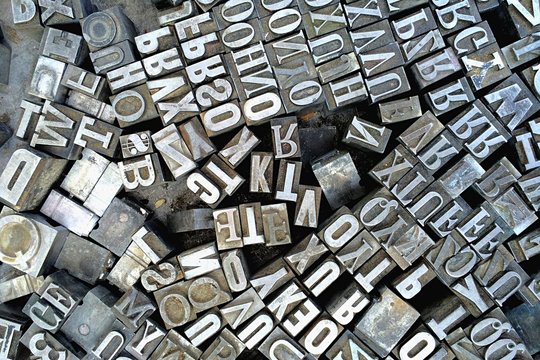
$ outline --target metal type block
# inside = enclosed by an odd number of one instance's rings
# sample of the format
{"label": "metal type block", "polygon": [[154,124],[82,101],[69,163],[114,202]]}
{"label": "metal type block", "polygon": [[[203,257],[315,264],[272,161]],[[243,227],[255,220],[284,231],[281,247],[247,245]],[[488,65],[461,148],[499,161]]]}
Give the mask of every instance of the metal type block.
{"label": "metal type block", "polygon": [[534,11],[538,4],[536,0],[533,0],[521,2],[511,0],[506,2],[508,12],[516,30],[517,30],[518,36],[522,38],[531,33],[538,30],[539,21],[539,17],[538,13]]}
{"label": "metal type block", "polygon": [[225,102],[229,101],[238,97],[235,89],[233,86],[233,80],[229,75],[228,77],[215,79],[212,83],[202,85],[196,89],[195,94],[196,101],[202,110],[206,110],[210,108],[215,107]]}
{"label": "metal type block", "polygon": [[119,320],[131,331],[136,331],[156,309],[156,307],[152,301],[143,293],[135,288],[132,288],[127,292],[116,302],[112,308],[112,311]]}
{"label": "metal type block", "polygon": [[283,245],[291,243],[291,235],[288,218],[287,207],[285,203],[278,203],[280,204],[265,205],[261,207],[265,242],[267,246],[272,246]]}
{"label": "metal type block", "polygon": [[403,67],[399,67],[397,68],[365,80],[366,85],[369,96],[372,103],[376,103],[382,100],[390,98],[401,94],[410,91],[411,88]]}
{"label": "metal type block", "polygon": [[400,47],[396,42],[390,42],[385,45],[373,50],[359,53],[358,57],[362,66],[362,72],[366,77],[370,77],[403,65],[405,64]]}
{"label": "metal type block", "polygon": [[2,341],[2,347],[0,350],[0,354],[4,359],[9,360],[15,360],[17,355],[18,349],[19,341],[22,335],[22,328],[24,324],[17,321],[14,321],[8,318],[0,318],[0,330],[1,334],[0,338]]}
{"label": "metal type block", "polygon": [[172,250],[165,240],[154,231],[151,225],[145,225],[132,235],[132,239],[145,253],[151,260],[152,263],[156,264],[169,254]]}
{"label": "metal type block", "polygon": [[540,162],[538,154],[537,146],[532,133],[527,131],[525,128],[521,128],[514,131],[515,147],[518,156],[520,169],[521,169],[525,172],[540,167]]}
{"label": "metal type block", "polygon": [[336,210],[333,215],[323,222],[317,235],[334,254],[337,251],[354,238],[363,227],[363,226],[359,221],[347,207],[343,206]]}
{"label": "metal type block", "polygon": [[236,0],[232,1],[227,1],[220,5],[215,6],[212,10],[216,24],[220,30],[225,28],[232,24],[244,22],[257,18],[258,14],[256,8],[255,2],[251,0],[241,1]]}
{"label": "metal type block", "polygon": [[467,154],[452,167],[445,172],[439,179],[443,187],[452,197],[454,199],[460,195],[464,191],[472,185],[479,179],[482,177],[485,172],[483,168],[480,165],[471,155]]}
{"label": "metal type block", "polygon": [[20,106],[22,112],[20,116],[18,126],[14,135],[24,140],[28,139],[29,135],[33,134],[42,110],[42,104],[37,104],[30,102],[26,100],[22,100]]}
{"label": "metal type block", "polygon": [[356,315],[362,311],[370,302],[357,283],[353,282],[346,287],[343,291],[332,296],[326,307],[327,311],[332,317],[335,320],[341,325],[345,326],[351,323]]}
{"label": "metal type block", "polygon": [[[22,274],[9,279],[2,279],[0,289],[0,304],[24,297],[38,291],[41,287],[44,281],[44,276],[35,277],[19,272]],[[9,331],[3,333],[4,335],[0,337],[3,338],[4,344],[10,345],[10,340],[5,338],[10,335]],[[0,319],[0,328],[7,326],[2,322],[6,319]],[[3,345],[1,354],[5,356],[6,349]],[[4,267],[12,267],[6,264]]]}
{"label": "metal type block", "polygon": [[84,148],[93,150],[96,152],[109,157],[113,157],[117,152],[119,142],[119,138],[122,130],[110,124],[84,115],[81,120],[74,139],[74,144],[75,144]]}
{"label": "metal type block", "polygon": [[461,60],[464,66],[466,72],[466,76],[476,91],[484,88],[500,81],[510,76],[511,72],[505,61],[501,51],[498,45],[494,43],[468,55],[461,56]]}
{"label": "metal type block", "polygon": [[117,194],[123,188],[123,183],[118,165],[114,163],[110,163],[100,177],[98,181],[83,204],[87,208],[99,216],[103,216]]}
{"label": "metal type block", "polygon": [[[453,48],[446,48],[445,50],[440,51],[429,57],[418,61],[412,65],[412,72],[417,83],[420,88],[423,88],[431,85],[461,70],[462,69],[458,59],[455,54]],[[469,0],[461,0],[465,2]]]}
{"label": "metal type block", "polygon": [[404,234],[392,243],[386,243],[384,246],[387,252],[402,270],[409,268],[412,264],[434,245],[434,243],[430,236],[418,225],[414,225],[407,230]]}
{"label": "metal type block", "polygon": [[197,318],[196,312],[188,300],[188,293],[192,282],[182,281],[160,289],[154,293],[155,298],[158,305],[160,315],[162,319],[166,329],[180,326]]}
{"label": "metal type block", "polygon": [[355,53],[352,52],[342,55],[338,58],[331,60],[323,64],[316,67],[317,73],[322,84],[325,84],[332,81],[356,71],[360,70],[360,66],[357,59]]}
{"label": "metal type block", "polygon": [[472,212],[472,209],[464,199],[458,196],[458,197],[454,199],[445,207],[432,217],[428,224],[433,231],[439,236],[444,237],[448,235],[462,221]]}
{"label": "metal type block", "polygon": [[125,40],[119,43],[89,53],[89,56],[96,74],[103,75],[113,70],[134,62],[138,60],[133,44],[129,40]]}
{"label": "metal type block", "polygon": [[108,249],[116,255],[121,256],[130,244],[132,237],[142,226],[148,214],[145,210],[136,206],[135,204],[115,198],[105,212],[99,222],[99,226],[90,235],[91,238]]}
{"label": "metal type block", "polygon": [[167,357],[175,356],[179,358],[192,359],[198,359],[202,355],[202,351],[193,345],[185,338],[177,332],[173,330],[169,330],[169,331],[165,337],[151,355],[149,360],[156,360],[163,359]]}
{"label": "metal type block", "polygon": [[458,280],[450,288],[458,297],[468,311],[475,317],[479,317],[494,305],[485,289],[481,287],[471,274],[470,274]]}
{"label": "metal type block", "polygon": [[222,269],[230,289],[233,292],[239,292],[245,290],[249,287],[248,279],[250,274],[244,254],[239,249],[225,252],[220,255],[221,257]]}
{"label": "metal type block", "polygon": [[0,176],[0,199],[7,205],[18,211],[32,210],[37,208],[41,203],[54,183],[58,180],[67,163],[67,161],[49,157],[43,153],[33,150],[19,149],[14,151]]}
{"label": "metal type block", "polygon": [[128,40],[132,42],[136,34],[136,30],[134,25],[128,17],[124,13],[120,6],[115,6],[102,11],[95,12],[81,20],[81,24],[83,36],[92,52],[102,48],[120,43],[120,42]]}
{"label": "metal type block", "polygon": [[165,286],[171,285],[173,283],[183,279],[183,273],[176,257],[172,257],[157,265],[154,265],[149,267],[141,273],[140,279],[142,287],[148,292],[153,292],[160,289]]}
{"label": "metal type block", "polygon": [[271,316],[264,312],[259,312],[259,314],[239,331],[237,333],[238,339],[250,350],[254,348],[265,338],[270,334],[275,326],[275,324]]}
{"label": "metal type block", "polygon": [[41,11],[41,21],[45,26],[58,25],[71,25],[75,24],[92,13],[92,2],[85,0],[72,0],[68,1],[48,0],[37,0]]}
{"label": "metal type block", "polygon": [[311,186],[299,185],[297,203],[295,213],[295,217],[294,226],[301,226],[313,228],[317,228],[318,222],[321,197],[321,187]]}
{"label": "metal type block", "polygon": [[[94,284],[99,280],[104,279],[108,271],[112,265],[115,259],[111,252],[103,248],[72,233],[69,233],[62,249],[59,254],[54,266],[58,269],[67,271],[71,275],[90,284]],[[90,262],[93,266],[87,266]]]}
{"label": "metal type block", "polygon": [[254,97],[242,102],[241,105],[246,124],[249,126],[255,126],[266,123],[273,118],[285,113],[282,100],[277,92],[270,91]]}
{"label": "metal type block", "polygon": [[429,91],[425,96],[425,98],[432,111],[438,116],[446,113],[471,102],[475,101],[475,96],[471,87],[464,77],[451,82],[436,89]]}
{"label": "metal type block", "polygon": [[135,336],[127,343],[126,350],[138,360],[145,360],[149,358],[152,353],[158,346],[162,340],[166,335],[165,331],[158,326],[157,324],[150,320],[146,320],[146,321],[135,334]]}
{"label": "metal type block", "polygon": [[381,247],[378,241],[366,230],[363,230],[354,237],[339,250],[335,253],[336,257],[346,268],[349,273],[353,274],[365,263],[372,257],[374,256]]}
{"label": "metal type block", "polygon": [[540,195],[538,191],[540,182],[540,170],[535,170],[525,175],[518,180],[518,188],[524,196],[532,208],[536,211],[540,210]]}
{"label": "metal type block", "polygon": [[498,306],[502,306],[511,296],[518,292],[521,287],[530,279],[526,272],[516,263],[511,263],[503,274],[495,279],[491,279],[489,286],[485,287],[486,291],[493,300]]}
{"label": "metal type block", "polygon": [[347,22],[342,4],[338,3],[336,4],[327,6],[322,8],[307,12],[303,17],[304,29],[309,40],[319,36],[325,35],[333,31],[347,27]]}
{"label": "metal type block", "polygon": [[226,195],[225,191],[222,191],[222,189],[201,172],[199,170],[195,170],[188,176],[187,180],[187,185],[188,189],[198,196],[201,200],[212,208],[216,208]]}
{"label": "metal type block", "polygon": [[303,331],[308,325],[314,321],[321,312],[318,306],[309,298],[307,298],[291,313],[287,317],[282,323],[283,327],[288,334],[294,337],[297,337],[299,333]]}
{"label": "metal type block", "polygon": [[[311,54],[315,64],[318,65],[339,57],[343,54],[349,53],[353,51],[353,43],[346,29],[341,29],[319,37],[307,40],[311,51]],[[308,51],[306,47],[304,51]]]}
{"label": "metal type block", "polygon": [[391,130],[385,127],[374,124],[365,120],[354,117],[348,128],[348,130],[342,141],[346,144],[361,149],[365,149],[374,151],[378,153],[384,153],[387,144],[391,134]]}
{"label": "metal type block", "polygon": [[519,77],[517,74],[513,74],[488,93],[483,99],[487,102],[487,106],[493,111],[501,122],[512,132],[517,127],[540,109],[540,103]]}
{"label": "metal type block", "polygon": [[66,321],[61,329],[62,333],[67,336],[69,340],[75,343],[88,352],[91,352],[97,348],[103,338],[109,332],[116,320],[111,308],[117,299],[109,290],[102,286],[98,285],[89,291],[82,300],[81,305],[75,308],[74,312]]}
{"label": "metal type block", "polygon": [[[224,52],[224,47],[218,36],[218,32],[213,32],[181,43],[181,49],[183,57],[189,65],[198,61]],[[177,48],[173,48],[151,57],[154,63],[152,71],[154,77],[164,74],[163,69],[172,70],[178,70],[182,65]],[[150,65],[150,57],[143,60],[144,64],[148,59]],[[151,71],[146,65],[147,72]],[[163,63],[169,63],[165,67]],[[156,73],[159,68],[160,73]],[[160,63],[159,67],[157,66],[158,62]],[[165,58],[166,55],[169,59]]]}
{"label": "metal type block", "polygon": [[248,128],[244,126],[225,146],[219,153],[220,158],[227,163],[230,167],[235,168],[241,163],[260,142],[260,141]]}
{"label": "metal type block", "polygon": [[398,41],[406,41],[428,32],[437,28],[436,22],[432,12],[429,7],[427,7],[404,17],[402,17],[397,20],[392,20],[392,25],[394,33]]}
{"label": "metal type block", "polygon": [[409,97],[384,103],[378,105],[380,117],[382,124],[392,124],[418,118],[423,115],[418,95]]}
{"label": "metal type block", "polygon": [[[466,246],[466,240],[454,231],[453,231],[441,239],[440,239],[428,253],[424,255],[424,258],[435,272],[440,280],[445,284],[449,285],[456,279],[450,275],[446,269],[446,267],[452,265],[457,260],[458,264],[461,256],[459,251]],[[473,254],[468,247],[466,252],[467,252],[472,256]]]}
{"label": "metal type block", "polygon": [[380,301],[372,303],[362,317],[355,327],[354,333],[381,357],[387,356],[403,337],[407,331],[411,328],[420,315],[416,310],[386,287],[382,287],[380,291],[381,296]]}
{"label": "metal type block", "polygon": [[273,178],[273,169],[274,155],[270,152],[252,152],[251,157],[250,184],[250,192],[257,192],[270,193],[272,192]]}
{"label": "metal type block", "polygon": [[263,43],[260,42],[245,49],[234,51],[229,54],[226,54],[225,58],[230,72],[233,78],[253,74],[268,67],[269,63],[269,59],[266,53]]}
{"label": "metal type block", "polygon": [[152,31],[147,32],[143,34],[136,36],[134,39],[135,44],[139,53],[144,57],[178,46],[178,41],[172,26],[162,26],[162,27]]}
{"label": "metal type block", "polygon": [[195,86],[204,83],[209,82],[214,79],[228,74],[225,68],[223,59],[221,55],[216,55],[209,58],[187,66],[186,71],[189,80],[193,86]]}
{"label": "metal type block", "polygon": [[232,329],[236,329],[256,314],[265,308],[265,305],[259,297],[253,288],[250,288],[244,292],[227,304],[220,308],[221,315],[230,326]]}
{"label": "metal type block", "polygon": [[79,359],[74,354],[61,343],[52,335],[35,324],[32,324],[24,333],[20,339],[20,343],[27,347],[33,356],[41,357],[48,356],[46,357],[55,356],[68,360],[74,360]]}
{"label": "metal type block", "polygon": [[240,217],[238,207],[229,208],[214,210],[213,215],[216,234],[216,241],[218,250],[225,250],[243,247],[242,234],[242,230],[240,224]]}
{"label": "metal type block", "polygon": [[28,91],[28,94],[47,100],[54,101],[62,101],[65,97],[67,90],[61,83],[61,80],[67,65],[65,63],[39,55]]}
{"label": "metal type block", "polygon": [[66,63],[76,65],[81,64],[88,52],[86,45],[83,41],[83,37],[72,33],[60,30],[54,28],[46,27],[41,40],[40,49],[40,55]]}
{"label": "metal type block", "polygon": [[389,15],[391,16],[399,13],[413,8],[419,6],[428,4],[428,0],[385,0],[386,5],[389,9]]}
{"label": "metal type block", "polygon": [[296,34],[288,36],[282,39],[273,41],[265,45],[265,50],[270,64],[275,67],[279,65],[283,65],[294,60],[299,60],[305,56],[310,55],[310,51],[308,47],[304,32],[301,31]]}
{"label": "metal type block", "polygon": [[[336,209],[349,202],[357,199],[362,195],[363,190],[360,186],[360,177],[349,153],[348,152],[332,151],[320,157],[312,162],[312,170],[326,198],[332,209]],[[342,176],[340,183],[336,183],[335,173],[340,173]]]}
{"label": "metal type block", "polygon": [[148,154],[143,157],[138,157],[120,162],[118,164],[119,169],[124,187],[128,191],[132,191],[137,189],[140,187],[149,187],[164,181],[160,163],[157,154]]}
{"label": "metal type block", "polygon": [[450,345],[451,336],[450,338],[449,336],[454,328],[469,316],[469,313],[456,296],[450,296],[441,300],[436,303],[425,312],[422,313],[422,319],[432,332],[436,335],[439,340],[447,339]]}
{"label": "metal type block", "polygon": [[[444,125],[429,111],[427,111],[398,137],[398,141],[400,141],[407,150],[416,155],[420,152],[434,139],[444,130]],[[406,156],[409,153],[405,153]]]}
{"label": "metal type block", "polygon": [[401,44],[401,49],[404,57],[405,63],[409,64],[437,50],[444,49],[446,45],[439,30],[435,29]]}
{"label": "metal type block", "polygon": [[331,4],[334,4],[338,1],[334,0],[316,0],[312,1],[308,0],[299,0],[298,5],[302,14],[312,11]]}
{"label": "metal type block", "polygon": [[13,23],[16,27],[20,27],[41,26],[39,12],[37,6],[37,1],[33,0],[12,0],[11,4]]}
{"label": "metal type block", "polygon": [[178,255],[178,259],[186,280],[188,280],[211,272],[220,268],[220,264],[217,250],[213,242],[208,244],[204,244],[194,248],[185,251]]}
{"label": "metal type block", "polygon": [[473,248],[483,260],[491,256],[496,247],[506,241],[512,234],[512,227],[511,229],[502,218],[496,218],[489,228],[489,229],[476,243],[472,245]]}
{"label": "metal type block", "polygon": [[425,262],[421,261],[415,266],[392,281],[392,285],[402,297],[408,300],[413,298],[420,293],[427,284],[436,277],[435,273]]}
{"label": "metal type block", "polygon": [[479,360],[483,358],[478,349],[470,340],[466,335],[461,326],[448,335],[447,341],[450,346],[451,350],[455,355],[455,358],[462,360]]}
{"label": "metal type block", "polygon": [[107,79],[109,87],[114,94],[118,93],[129,88],[132,88],[138,85],[144,84],[147,80],[147,76],[144,69],[141,61],[137,61],[113,70],[107,72]]}
{"label": "metal type block", "polygon": [[192,160],[190,152],[176,127],[172,124],[151,135],[156,148],[160,153],[172,174],[175,179],[183,178],[190,172],[197,167],[197,164]]}
{"label": "metal type block", "polygon": [[440,343],[438,341],[423,324],[417,327],[400,342],[392,352],[395,355],[400,359],[410,359],[415,357],[427,359],[433,359],[432,356],[436,356],[435,352],[439,347]]}
{"label": "metal type block", "polygon": [[188,340],[195,346],[199,346],[218,332],[225,326],[225,322],[218,309],[215,308],[208,311],[202,316],[198,318],[195,322],[187,327],[184,332]]}
{"label": "metal type block", "polygon": [[533,92],[537,99],[540,99],[540,78],[538,70],[540,69],[540,64],[536,64],[532,66],[525,69],[520,73],[525,82]]}
{"label": "metal type block", "polygon": [[298,83],[289,89],[284,90],[279,93],[284,100],[283,103],[286,113],[297,113],[306,108],[321,107],[323,102],[325,101],[325,97],[323,94],[323,88],[316,78],[310,80],[306,80]]}
{"label": "metal type block", "polygon": [[507,158],[503,157],[489,169],[483,175],[474,185],[474,189],[487,200],[493,200],[509,187],[515,183],[521,178],[521,174]]}
{"label": "metal type block", "polygon": [[423,226],[438,212],[452,201],[451,195],[445,190],[440,181],[436,181],[428,186],[414,201],[414,202],[407,207],[407,211]]}
{"label": "metal type block", "polygon": [[146,85],[143,84],[115,95],[111,97],[111,103],[120,128],[123,128],[158,117],[158,113],[153,103],[151,95]]}
{"label": "metal type block", "polygon": [[540,283],[538,277],[538,273],[536,276],[521,288],[518,290],[519,294],[518,294],[521,299],[529,304],[534,306],[540,302]]}
{"label": "metal type block", "polygon": [[197,118],[193,118],[182,124],[178,127],[178,129],[189,150],[194,161],[198,161],[208,156],[216,151],[216,147],[209,138],[200,122]]}
{"label": "metal type block", "polygon": [[492,11],[497,8],[500,4],[499,0],[478,0],[477,2],[477,6],[480,13],[483,14],[483,13]]}
{"label": "metal type block", "polygon": [[143,155],[150,154],[154,151],[152,142],[150,137],[152,133],[149,131],[143,131],[128,135],[124,135],[120,136],[120,142],[122,153],[123,158],[125,159]]}
{"label": "metal type block", "polygon": [[110,124],[114,123],[115,119],[115,115],[112,106],[106,103],[96,99],[74,90],[67,91],[68,92],[65,104],[73,109],[78,110],[96,118],[104,121]]}
{"label": "metal type block", "polygon": [[320,258],[328,252],[328,249],[314,233],[306,237],[292,248],[284,257],[284,259],[295,272],[296,274],[301,275],[313,265]]}
{"label": "metal type block", "polygon": [[268,42],[303,29],[302,15],[296,6],[289,6],[286,8],[273,12],[272,15],[260,18],[260,24],[262,32],[262,41]]}
{"label": "metal type block", "polygon": [[246,180],[238,174],[235,170],[230,167],[216,155],[212,155],[206,164],[201,169],[202,171],[209,179],[223,190],[226,195],[233,195]]}
{"label": "metal type block", "polygon": [[[450,36],[448,39],[449,44],[454,48],[456,55],[461,56],[468,55],[496,41],[493,33],[487,21],[483,21],[479,23],[460,31],[460,32],[455,35]],[[476,5],[480,5],[478,1]]]}
{"label": "metal type block", "polygon": [[69,230],[80,236],[88,236],[89,234],[96,225],[99,219],[96,215],[80,205],[64,196],[55,190],[52,190],[43,204],[40,210],[40,212],[67,228]]}
{"label": "metal type block", "polygon": [[242,204],[239,206],[240,214],[240,218],[242,230],[242,240],[244,245],[263,244],[265,241],[263,225],[261,203],[248,203],[246,204]]}
{"label": "metal type block", "polygon": [[257,349],[268,359],[284,359],[299,360],[308,358],[308,354],[304,348],[300,346],[297,342],[283,331],[278,325],[268,336],[262,344]]}
{"label": "metal type block", "polygon": [[365,86],[363,78],[360,72],[357,72],[342,79],[333,81],[323,86],[324,95],[326,100],[326,104],[329,110],[332,111],[339,107],[348,105],[368,99],[368,91]]}
{"label": "metal type block", "polygon": [[436,16],[441,28],[441,32],[444,36],[474,24],[478,23],[482,20],[475,1],[467,0],[455,0],[451,1],[444,0],[440,1],[433,1],[436,7],[435,12]]}
{"label": "metal type block", "polygon": [[348,33],[352,41],[352,45],[356,54],[364,53],[378,48],[391,42],[395,41],[392,30],[388,21],[389,20],[383,20],[376,23],[355,30]]}
{"label": "metal type block", "polygon": [[235,336],[228,328],[224,328],[221,332],[219,336],[213,341],[202,355],[201,358],[206,360],[222,358],[221,354],[229,354],[231,358],[237,358],[243,352],[246,347],[246,345]]}
{"label": "metal type block", "polygon": [[[416,165],[418,161],[409,150],[399,143],[381,162],[380,162],[373,168],[369,171],[369,175],[382,185],[389,189],[391,188],[406,174]],[[408,134],[416,134],[416,131],[409,132],[410,127],[397,139],[403,142],[402,137],[407,137]],[[426,116],[423,117],[417,120],[411,127],[416,127],[416,123],[420,124]],[[423,130],[431,130],[432,126],[430,126]]]}
{"label": "metal type block", "polygon": [[160,79],[150,80],[146,83],[149,90],[152,96],[152,102],[157,103],[161,102],[164,100],[169,100],[182,97],[191,92],[191,88],[186,77],[185,71],[180,71],[161,78]]}
{"label": "metal type block", "polygon": [[360,267],[354,276],[355,281],[360,284],[366,293],[370,293],[381,280],[396,267],[396,263],[392,259],[383,249],[380,249],[367,261]]}
{"label": "metal type block", "polygon": [[459,153],[461,149],[461,145],[454,135],[453,135],[447,130],[443,130],[418,153],[418,158],[423,165],[432,173],[436,172],[438,170]]}
{"label": "metal type block", "polygon": [[193,16],[186,16],[180,21],[174,23],[179,42],[181,42],[214,32],[218,30],[217,24],[214,20],[213,14],[209,12],[205,12],[201,14]]}
{"label": "metal type block", "polygon": [[498,246],[491,257],[481,262],[475,269],[473,275],[475,279],[482,286],[486,287],[492,283],[492,281],[504,273],[514,261],[514,258],[510,252],[503,246]]}
{"label": "metal type block", "polygon": [[66,106],[46,101],[44,105],[33,135],[30,142],[30,146],[44,150],[53,155],[67,159],[74,160],[79,158],[82,148],[73,141],[84,116],[84,114]]}
{"label": "metal type block", "polygon": [[404,206],[410,205],[414,200],[420,197],[420,195],[434,180],[433,176],[430,175],[428,170],[421,164],[417,164],[399,180],[395,184],[391,191],[395,198]]}
{"label": "metal type block", "polygon": [[498,216],[490,203],[484,202],[471,213],[465,220],[461,222],[457,229],[458,233],[466,240],[470,243],[472,243],[479,239],[486,231],[489,226],[493,224],[495,220]]}
{"label": "metal type block", "polygon": [[353,29],[357,29],[384,19],[388,17],[388,9],[384,6],[380,5],[384,2],[379,1],[365,0],[359,0],[354,2],[348,1],[348,4],[343,5],[348,22],[348,28]]}
{"label": "metal type block", "polygon": [[151,260],[145,252],[134,242],[132,242],[127,248],[124,254],[120,256],[120,257],[110,272],[107,277],[108,282],[114,285],[126,293],[140,278],[142,272],[150,265]]}
{"label": "metal type block", "polygon": [[345,267],[338,261],[334,255],[328,255],[319,265],[310,272],[306,274],[302,277],[302,282],[312,295],[316,297],[320,296],[324,291],[338,279],[345,270]]}
{"label": "metal type block", "polygon": [[299,184],[301,171],[302,167],[302,163],[297,161],[280,160],[278,176],[276,183],[276,188],[275,199],[279,200],[296,202],[298,197]]}
{"label": "metal type block", "polygon": [[343,329],[341,325],[333,321],[327,313],[322,313],[306,331],[299,341],[300,344],[306,349],[308,353],[316,357],[323,355],[326,351],[339,336]]}
{"label": "metal type block", "polygon": [[493,201],[493,208],[500,217],[506,222],[509,227],[513,230],[514,234],[519,235],[535,222],[538,218],[535,214],[533,210],[530,209],[522,197],[518,194],[514,188],[510,188]]}
{"label": "metal type block", "polygon": [[326,357],[331,360],[350,360],[354,359],[363,360],[371,360],[377,358],[373,351],[356,337],[353,333],[346,329],[343,334],[339,338],[325,354]]}
{"label": "metal type block", "polygon": [[282,258],[279,258],[264,267],[252,276],[250,280],[251,285],[256,291],[259,296],[263,301],[269,295],[276,291],[280,287],[294,278],[295,274]]}
{"label": "metal type block", "polygon": [[177,212],[169,215],[168,220],[168,228],[171,232],[176,233],[188,232],[193,231],[211,229],[214,227],[214,223],[211,209],[201,208],[196,208]]}
{"label": "metal type block", "polygon": [[280,89],[285,90],[292,88],[294,86],[312,79],[316,79],[318,74],[313,61],[311,57],[299,57],[280,65],[274,65],[273,70],[275,78]]}
{"label": "metal type block", "polygon": [[[240,105],[237,100],[233,100],[233,101],[225,103],[201,113],[200,114],[202,123],[209,137],[216,136],[232,130],[241,126],[247,122],[249,126],[248,117],[244,112],[246,119],[245,121]],[[198,115],[194,109],[194,114],[185,115],[182,116],[187,116]],[[186,110],[184,109],[184,114]]]}

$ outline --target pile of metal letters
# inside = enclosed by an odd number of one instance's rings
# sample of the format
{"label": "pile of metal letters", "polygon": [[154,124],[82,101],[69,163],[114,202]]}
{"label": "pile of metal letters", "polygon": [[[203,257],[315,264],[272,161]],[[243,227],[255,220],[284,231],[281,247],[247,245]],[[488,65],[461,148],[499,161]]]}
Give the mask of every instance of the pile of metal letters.
{"label": "pile of metal letters", "polygon": [[[11,0],[15,28],[31,24],[44,27],[39,53],[12,137],[23,140],[0,173],[0,359],[104,360],[213,359],[303,359],[497,360],[540,359],[540,117],[540,8],[540,0],[155,0],[161,27],[140,34],[120,5],[99,10],[88,0]],[[167,221],[156,216],[156,203],[142,200],[170,186],[183,200]],[[262,264],[253,264],[253,252],[268,252]],[[206,233],[202,243],[188,240]],[[8,82],[3,65],[0,81]]]}

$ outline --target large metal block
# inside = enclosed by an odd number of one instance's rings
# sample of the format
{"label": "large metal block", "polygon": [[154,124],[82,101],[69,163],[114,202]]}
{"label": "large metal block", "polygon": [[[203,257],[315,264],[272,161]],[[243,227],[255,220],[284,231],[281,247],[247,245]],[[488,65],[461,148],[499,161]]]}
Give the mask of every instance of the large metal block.
{"label": "large metal block", "polygon": [[475,96],[469,83],[464,77],[451,82],[428,92],[425,96],[425,98],[434,114],[438,116],[460,107],[475,100]]}
{"label": "large metal block", "polygon": [[121,256],[130,244],[132,236],[141,228],[148,214],[145,210],[130,202],[123,201],[117,198],[115,198],[105,212],[99,222],[98,228],[91,233],[90,237],[94,240],[110,250],[116,255]]}
{"label": "large metal block", "polygon": [[134,62],[138,60],[138,59],[134,45],[128,40],[123,41],[118,43],[95,51],[89,54],[92,63],[96,74],[103,75],[110,71]]}
{"label": "large metal block", "polygon": [[175,179],[183,178],[190,172],[197,167],[197,164],[192,160],[190,152],[176,127],[172,124],[165,127],[152,135],[152,139],[156,148],[160,153],[172,174]]}
{"label": "large metal block", "polygon": [[355,327],[354,333],[381,357],[387,356],[413,325],[420,315],[415,309],[387,288],[383,287],[380,293],[381,297],[380,301],[372,303]]}
{"label": "large metal block", "polygon": [[374,124],[365,120],[354,117],[342,141],[346,144],[357,148],[371,150],[380,153],[384,153],[387,144],[390,138],[391,130],[385,127]]}
{"label": "large metal block", "polygon": [[[106,274],[113,263],[115,259],[111,252],[101,247],[74,234],[69,233],[62,249],[59,254],[54,266],[58,269],[67,271],[71,275],[90,284],[94,284],[99,280],[104,279]],[[93,266],[87,266],[90,262]]]}
{"label": "large metal block", "polygon": [[372,103],[376,103],[382,100],[396,96],[405,92],[410,91],[411,88],[403,67],[399,67],[397,68],[365,80],[366,85],[369,96]]}
{"label": "large metal block", "polygon": [[211,209],[201,208],[197,208],[176,212],[169,215],[167,221],[169,230],[174,233],[188,232],[193,231],[211,229],[214,227],[213,217]]}
{"label": "large metal block", "polygon": [[34,69],[34,73],[28,91],[29,94],[46,100],[55,101],[62,101],[65,97],[67,90],[61,83],[61,80],[67,65],[63,62],[42,56],[39,56]]}
{"label": "large metal block", "polygon": [[111,97],[111,104],[120,127],[123,128],[155,118],[159,115],[153,102],[151,94],[146,85],[142,84],[131,89],[123,91]]}
{"label": "large metal block", "polygon": [[86,45],[83,41],[82,36],[53,28],[46,27],[42,37],[42,40],[40,46],[40,54],[49,58],[75,65],[81,64],[88,52]]}
{"label": "large metal block", "polygon": [[83,19],[81,24],[83,35],[91,51],[95,51],[102,48],[120,43],[127,40],[133,42],[136,32],[135,26],[127,16],[123,12],[121,6],[114,6],[99,12],[95,12]]}
{"label": "large metal block", "polygon": [[[349,153],[348,152],[332,151],[312,162],[312,169],[326,198],[332,209],[336,209],[349,202],[357,199],[362,195],[363,190],[360,186],[360,177]],[[343,175],[340,182],[336,184],[335,173],[339,173]]]}

